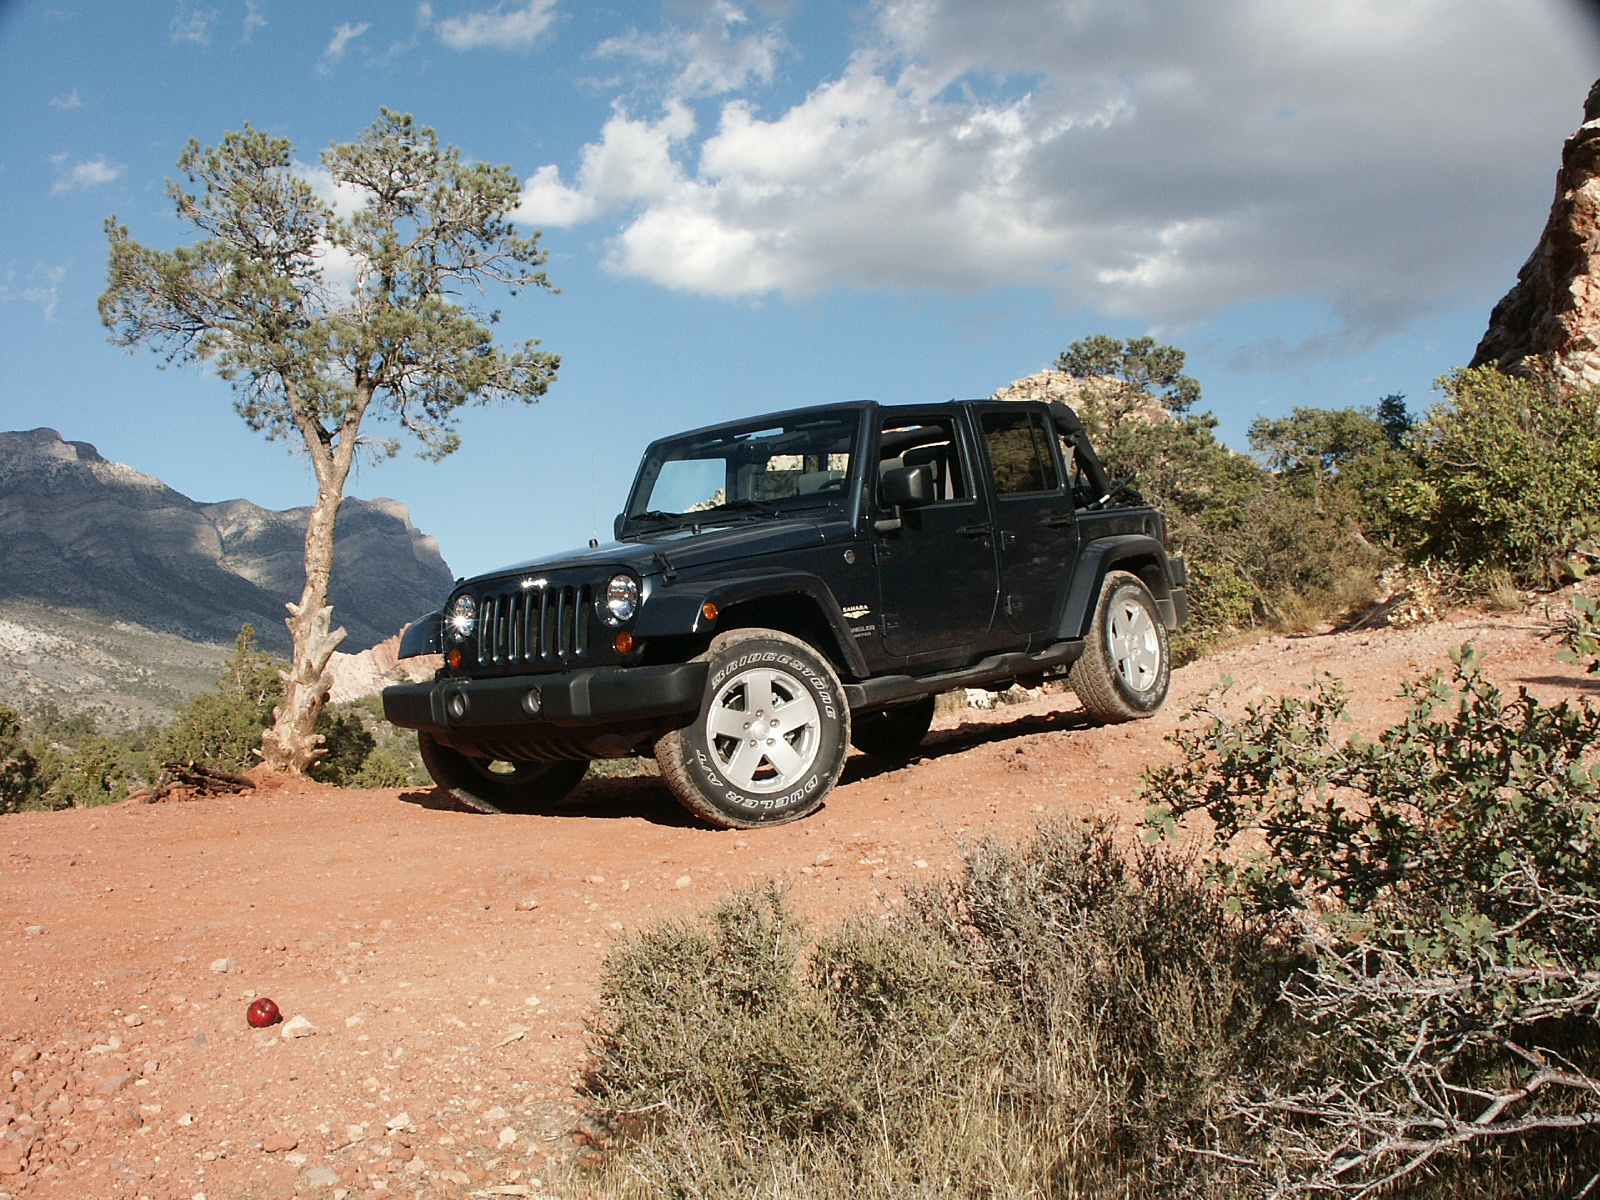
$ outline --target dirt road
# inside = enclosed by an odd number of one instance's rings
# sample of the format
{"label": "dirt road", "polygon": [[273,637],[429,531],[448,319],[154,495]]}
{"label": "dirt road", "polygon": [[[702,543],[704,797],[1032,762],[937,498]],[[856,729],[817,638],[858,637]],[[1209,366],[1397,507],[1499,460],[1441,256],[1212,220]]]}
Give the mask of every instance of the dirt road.
{"label": "dirt road", "polygon": [[[268,788],[242,798],[3,817],[0,830],[0,1196],[172,1200],[290,1197],[540,1195],[549,1155],[571,1151],[585,1015],[606,941],[618,930],[709,903],[731,886],[771,876],[789,880],[801,911],[823,920],[855,907],[894,905],[903,881],[952,868],[962,839],[1024,836],[1044,814],[1103,815],[1138,821],[1137,772],[1170,752],[1164,742],[1189,700],[1228,674],[1242,693],[1280,694],[1327,670],[1349,681],[1358,725],[1372,731],[1399,714],[1401,682],[1446,664],[1446,650],[1466,640],[1492,652],[1488,674],[1551,698],[1596,690],[1538,637],[1538,617],[1466,613],[1437,626],[1318,637],[1274,638],[1206,659],[1174,674],[1173,700],[1155,720],[1113,728],[1093,728],[1067,695],[940,720],[921,756],[906,766],[852,758],[841,786],[811,820],[762,832],[715,832],[692,825],[656,779],[591,781],[560,816],[488,817],[458,811],[433,790],[355,792],[314,785]],[[303,1016],[314,1032],[295,1038],[247,1026],[244,1010],[255,995],[272,996],[288,1021]]]}

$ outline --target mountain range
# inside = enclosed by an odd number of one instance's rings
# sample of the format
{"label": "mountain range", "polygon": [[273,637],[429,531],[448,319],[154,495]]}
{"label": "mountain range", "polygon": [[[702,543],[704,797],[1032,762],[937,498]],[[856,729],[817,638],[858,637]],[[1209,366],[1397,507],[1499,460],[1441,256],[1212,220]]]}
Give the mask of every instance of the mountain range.
{"label": "mountain range", "polygon": [[[65,441],[56,430],[44,428],[21,432],[0,432],[0,598],[93,611],[152,630],[200,642],[231,643],[244,621],[253,624],[264,647],[286,657],[290,649],[284,604],[302,591],[304,535],[310,509],[270,510],[243,499],[203,504],[128,466],[105,459],[87,442]],[[349,631],[341,651],[363,651],[393,636],[406,622],[442,603],[453,580],[435,540],[414,527],[405,504],[381,498],[345,500],[339,515],[331,596],[335,622]]]}

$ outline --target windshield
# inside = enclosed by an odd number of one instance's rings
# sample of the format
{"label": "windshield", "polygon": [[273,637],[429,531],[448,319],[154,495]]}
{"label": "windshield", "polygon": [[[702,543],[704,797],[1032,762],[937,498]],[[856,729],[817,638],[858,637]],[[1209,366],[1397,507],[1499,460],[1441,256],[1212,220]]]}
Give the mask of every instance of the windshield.
{"label": "windshield", "polygon": [[703,513],[711,517],[773,513],[825,505],[843,499],[854,456],[860,414],[851,411],[798,416],[780,421],[753,422],[746,428],[725,429],[657,444],[646,456],[627,514],[630,519],[676,519]]}

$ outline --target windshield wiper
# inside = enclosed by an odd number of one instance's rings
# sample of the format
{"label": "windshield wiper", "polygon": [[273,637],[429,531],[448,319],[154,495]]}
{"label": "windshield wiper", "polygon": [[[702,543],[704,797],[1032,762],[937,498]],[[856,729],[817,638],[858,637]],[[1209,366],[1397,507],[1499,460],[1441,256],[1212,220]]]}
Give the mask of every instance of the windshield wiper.
{"label": "windshield wiper", "polygon": [[658,510],[648,510],[640,513],[631,515],[628,519],[632,521],[651,521],[675,525],[682,525],[685,520],[685,514],[675,513]]}
{"label": "windshield wiper", "polygon": [[769,516],[777,516],[779,511],[777,506],[768,502],[751,499],[737,499],[719,504],[694,515],[699,516],[705,513],[743,511],[748,511]]}

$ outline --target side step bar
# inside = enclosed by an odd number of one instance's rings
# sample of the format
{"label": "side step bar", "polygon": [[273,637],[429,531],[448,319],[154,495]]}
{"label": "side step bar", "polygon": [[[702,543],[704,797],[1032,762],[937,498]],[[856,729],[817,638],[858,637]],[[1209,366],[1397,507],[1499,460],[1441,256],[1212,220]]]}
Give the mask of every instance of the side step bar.
{"label": "side step bar", "polygon": [[978,686],[1073,663],[1083,654],[1085,646],[1083,639],[1070,639],[1057,642],[1037,654],[1014,652],[990,656],[971,666],[930,676],[891,675],[843,685],[847,703],[852,711],[879,708],[904,700],[908,700],[959,688]]}

